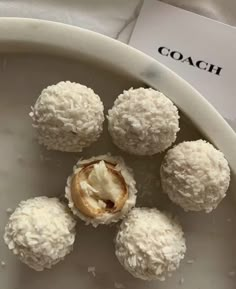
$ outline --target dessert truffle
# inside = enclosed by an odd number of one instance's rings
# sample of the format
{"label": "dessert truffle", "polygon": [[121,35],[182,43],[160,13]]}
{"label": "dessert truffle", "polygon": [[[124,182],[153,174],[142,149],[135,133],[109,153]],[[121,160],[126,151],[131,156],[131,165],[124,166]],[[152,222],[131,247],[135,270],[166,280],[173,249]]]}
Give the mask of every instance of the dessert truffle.
{"label": "dessert truffle", "polygon": [[69,202],[69,206],[74,214],[78,216],[88,224],[90,223],[95,227],[99,224],[107,224],[118,221],[121,218],[125,216],[132,207],[134,207],[136,200],[136,184],[131,169],[127,167],[122,158],[108,155],[103,155],[84,160],[80,160],[75,166],[72,175],[68,177],[65,195]]}
{"label": "dessert truffle", "polygon": [[176,135],[179,130],[179,117],[177,107],[165,95],[160,92],[150,88],[144,88],[132,89],[132,88],[127,91],[124,91],[116,100],[113,107],[108,112],[108,128],[114,143],[121,149],[132,154],[139,155],[152,155],[163,151],[169,147],[176,139]]}
{"label": "dessert truffle", "polygon": [[163,192],[166,193],[173,202],[179,205],[186,211],[198,211],[203,210],[207,212],[210,212],[217,207],[217,206],[225,196],[230,182],[230,170],[227,161],[224,157],[223,153],[216,149],[209,143],[203,140],[199,140],[195,141],[188,141],[180,143],[168,151],[161,166],[161,181]]}
{"label": "dessert truffle", "polygon": [[92,89],[78,83],[74,83],[69,81],[63,82],[49,86],[42,91],[34,106],[30,115],[33,121],[33,126],[37,131],[39,143],[45,145],[47,149],[71,152],[79,152],[93,143],[98,139],[102,132],[104,119],[104,108],[100,98]]}
{"label": "dessert truffle", "polygon": [[145,280],[153,280],[158,279],[162,281],[179,267],[180,262],[184,257],[186,249],[185,240],[182,229],[178,222],[170,216],[155,209],[145,208],[134,208],[122,222],[115,239],[115,253],[119,261],[124,268],[135,277]]}
{"label": "dessert truffle", "polygon": [[69,209],[56,198],[41,197],[37,197],[23,201],[22,201],[10,217],[5,229],[4,240],[10,250],[24,263],[36,271],[41,271],[46,268],[50,268],[61,260],[72,251],[75,238],[75,227],[76,223]]}

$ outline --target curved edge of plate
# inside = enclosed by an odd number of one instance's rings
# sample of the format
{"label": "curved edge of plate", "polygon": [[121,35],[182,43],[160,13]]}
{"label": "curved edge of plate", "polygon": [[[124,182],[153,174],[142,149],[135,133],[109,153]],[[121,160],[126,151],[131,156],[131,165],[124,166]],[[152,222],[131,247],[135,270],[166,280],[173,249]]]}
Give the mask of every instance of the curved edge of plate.
{"label": "curved edge of plate", "polygon": [[95,32],[69,25],[50,21],[21,18],[12,18],[4,17],[0,19],[0,52],[21,52],[26,51],[55,53],[64,56],[82,57],[98,61],[103,64],[112,66],[116,70],[129,74],[150,86],[161,91],[169,97],[177,106],[193,123],[216,147],[222,151],[230,164],[232,177],[232,181],[236,186],[236,133],[216,110],[200,93],[184,80],[175,73],[162,64],[143,53],[125,44],[113,39]]}

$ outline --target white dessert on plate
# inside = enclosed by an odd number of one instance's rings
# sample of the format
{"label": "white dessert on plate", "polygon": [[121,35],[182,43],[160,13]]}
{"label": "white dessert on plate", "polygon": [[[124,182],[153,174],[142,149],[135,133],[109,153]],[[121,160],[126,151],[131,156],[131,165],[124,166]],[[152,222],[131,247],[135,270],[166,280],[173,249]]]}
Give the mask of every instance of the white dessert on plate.
{"label": "white dessert on plate", "polygon": [[152,155],[163,151],[169,147],[176,139],[176,135],[179,130],[179,116],[177,108],[170,99],[160,92],[151,88],[141,88],[143,87],[135,89],[131,88],[118,96],[113,106],[108,112],[108,128],[113,141],[119,148],[132,154],[141,155]]}
{"label": "white dessert on plate", "polygon": [[8,247],[21,261],[36,271],[41,271],[46,268],[50,268],[59,262],[64,259],[64,257],[72,251],[75,238],[75,228],[76,222],[65,204],[63,204],[56,198],[50,198],[42,196],[22,201],[11,215],[5,228],[4,239]]}
{"label": "white dessert on plate", "polygon": [[145,280],[163,280],[179,267],[181,261],[184,257],[186,249],[185,240],[181,226],[176,220],[167,214],[161,212],[156,209],[144,208],[134,208],[122,222],[115,239],[115,253],[119,261],[124,268],[135,277]]}
{"label": "white dessert on plate", "polygon": [[69,206],[74,214],[78,216],[88,224],[90,223],[96,227],[99,224],[108,224],[114,222],[116,222],[127,214],[131,208],[135,206],[136,200],[136,183],[131,169],[127,167],[122,158],[112,156],[108,154],[90,158],[85,160],[79,160],[77,164],[74,167],[73,174],[68,177],[65,195],[69,202]]}
{"label": "white dessert on plate", "polygon": [[39,143],[45,145],[48,149],[71,152],[79,152],[93,143],[99,138],[103,130],[104,115],[103,112],[104,109],[103,104],[100,98],[92,89],[78,83],[67,81],[62,81],[54,85],[49,86],[42,91],[34,106],[33,105],[31,115],[33,122],[33,127],[36,129]]}
{"label": "white dessert on plate", "polygon": [[160,169],[161,175],[161,183],[163,192],[167,194],[172,201],[182,207],[186,211],[205,211],[208,213],[215,209],[225,196],[230,182],[230,169],[227,161],[222,153],[209,143],[203,140],[198,140],[196,141],[188,141],[180,143],[168,151],[164,159]]}

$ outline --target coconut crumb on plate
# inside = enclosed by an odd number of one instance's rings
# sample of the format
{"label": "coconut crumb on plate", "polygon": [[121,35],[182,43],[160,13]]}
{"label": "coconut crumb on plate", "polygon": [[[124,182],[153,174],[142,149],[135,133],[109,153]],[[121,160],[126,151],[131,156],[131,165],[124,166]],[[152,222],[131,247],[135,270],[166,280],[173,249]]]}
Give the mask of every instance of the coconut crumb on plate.
{"label": "coconut crumb on plate", "polygon": [[184,277],[181,277],[179,281],[180,286],[181,285],[184,284],[184,280],[185,282]]}
{"label": "coconut crumb on plate", "polygon": [[114,287],[117,289],[122,289],[126,288],[124,285],[124,284],[118,282],[114,282]]}
{"label": "coconut crumb on plate", "polygon": [[87,271],[89,272],[87,273],[90,273],[94,276],[92,277],[96,277],[96,270],[95,266],[89,266]]}
{"label": "coconut crumb on plate", "polygon": [[188,260],[185,262],[188,264],[192,264],[196,261],[192,259]]}
{"label": "coconut crumb on plate", "polygon": [[9,208],[6,209],[6,213],[11,214],[14,210],[13,209],[9,207]]}

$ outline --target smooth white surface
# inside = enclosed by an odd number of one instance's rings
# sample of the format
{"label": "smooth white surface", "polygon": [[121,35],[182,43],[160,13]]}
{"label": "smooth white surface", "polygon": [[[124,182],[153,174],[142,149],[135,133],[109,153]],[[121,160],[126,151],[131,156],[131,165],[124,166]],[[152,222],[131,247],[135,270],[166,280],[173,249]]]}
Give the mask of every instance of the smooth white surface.
{"label": "smooth white surface", "polygon": [[[63,193],[67,176],[71,173],[72,167],[81,155],[45,151],[36,141],[29,117],[30,106],[34,103],[42,89],[48,85],[67,79],[80,82],[93,88],[103,99],[106,111],[111,107],[115,98],[122,90],[147,84],[158,88],[168,95],[202,130],[226,155],[235,173],[236,157],[233,150],[236,142],[235,133],[201,96],[181,79],[150,58],[137,51],[103,36],[68,26],[40,21],[0,19],[0,87],[1,91],[0,102],[0,160],[0,203],[2,216],[0,220],[0,234],[2,234],[7,218],[6,208],[14,208],[20,200],[38,195],[59,196]],[[74,252],[65,261],[49,271],[37,273],[20,264],[8,251],[1,240],[0,245],[1,261],[6,262],[6,267],[0,269],[1,286],[6,289],[40,289],[91,288],[95,289],[114,288],[115,282],[122,283],[126,288],[147,289],[161,289],[178,288],[180,280],[185,280],[181,288],[198,288],[235,289],[235,280],[227,274],[235,270],[235,224],[236,218],[235,205],[230,194],[212,214],[207,215],[203,214],[185,213],[171,203],[165,195],[160,193],[159,168],[163,154],[147,159],[139,158],[126,155],[113,146],[105,128],[103,137],[94,145],[83,153],[84,158],[110,151],[114,154],[121,154],[129,166],[133,167],[138,184],[139,193],[138,204],[144,206],[155,206],[178,214],[186,232],[188,250],[186,259],[174,276],[165,283],[153,282],[147,283],[134,279],[122,269],[114,255],[113,239],[115,232],[115,227],[100,226],[97,230],[79,223],[79,233]],[[177,141],[200,138],[200,134],[181,113],[180,131]],[[95,278],[87,272],[90,266],[97,268]],[[201,106],[202,112],[201,120],[194,108]],[[194,264],[189,264],[187,260],[194,260]]]}
{"label": "smooth white surface", "polygon": [[[148,0],[144,5],[141,11],[129,43],[132,46],[153,57],[177,73],[201,92],[206,98],[229,122],[236,131],[236,113],[235,109],[236,105],[234,76],[236,72],[235,62],[233,61],[236,49],[236,28],[212,20],[154,0]],[[203,61],[200,67],[205,69],[197,68],[197,61]],[[164,47],[162,54],[158,51],[160,47]],[[209,71],[212,64],[214,68],[211,74]],[[219,68],[220,74],[216,76],[215,72]],[[174,59],[170,56],[175,50]],[[179,58],[182,54],[182,60],[177,61]],[[190,63],[189,57],[191,57],[192,65]]]}

